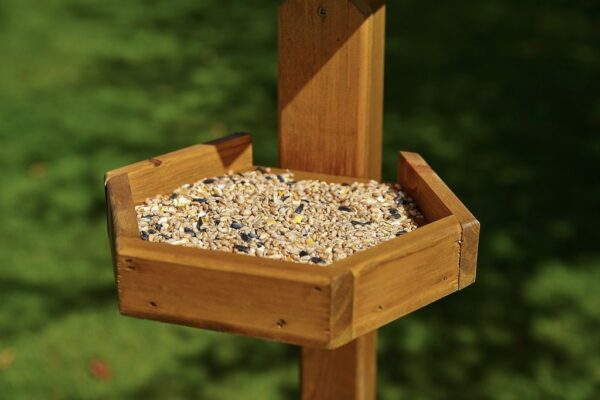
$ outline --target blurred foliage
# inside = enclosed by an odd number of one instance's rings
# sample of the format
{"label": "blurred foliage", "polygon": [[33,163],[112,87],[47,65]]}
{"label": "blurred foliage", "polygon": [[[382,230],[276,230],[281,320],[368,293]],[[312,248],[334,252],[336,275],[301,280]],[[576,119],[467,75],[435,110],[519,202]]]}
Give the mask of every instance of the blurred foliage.
{"label": "blurred foliage", "polygon": [[[3,0],[0,5],[0,194],[0,399],[292,399],[297,397],[297,348],[118,316],[105,225],[102,176],[105,171],[147,157],[240,130],[253,132],[258,163],[273,164],[276,160],[276,2],[264,0],[245,2],[190,1]],[[600,399],[600,285],[598,161],[600,157],[600,3],[594,0],[532,2],[515,0],[441,3],[390,0],[388,10],[384,175],[392,180],[398,148],[421,152],[478,217],[482,226],[478,284],[380,330],[379,391],[380,399]]]}

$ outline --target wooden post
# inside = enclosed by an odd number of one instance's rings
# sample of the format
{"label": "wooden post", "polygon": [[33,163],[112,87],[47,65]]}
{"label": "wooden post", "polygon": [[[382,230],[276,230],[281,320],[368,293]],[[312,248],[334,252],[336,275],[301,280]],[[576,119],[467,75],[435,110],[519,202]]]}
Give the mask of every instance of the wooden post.
{"label": "wooden post", "polygon": [[[279,11],[279,154],[281,167],[337,175],[365,178],[380,179],[381,167],[385,9],[384,0],[285,0]],[[336,350],[302,348],[301,379],[302,400],[336,399],[349,400],[375,400],[377,331],[373,331]]]}
{"label": "wooden post", "polygon": [[314,172],[379,179],[381,167],[385,9],[383,0],[285,0],[279,11],[279,148],[280,166],[292,169],[307,170]]}
{"label": "wooden post", "polygon": [[377,339],[377,330],[359,338],[335,350],[325,350],[303,347],[301,358],[301,400],[330,400],[334,399],[365,400],[374,400],[376,396]]}

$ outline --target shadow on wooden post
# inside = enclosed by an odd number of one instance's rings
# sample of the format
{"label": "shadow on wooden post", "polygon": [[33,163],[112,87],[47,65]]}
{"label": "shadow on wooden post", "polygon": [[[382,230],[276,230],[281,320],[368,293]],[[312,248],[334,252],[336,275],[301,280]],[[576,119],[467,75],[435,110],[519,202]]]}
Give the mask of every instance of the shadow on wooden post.
{"label": "shadow on wooden post", "polygon": [[[279,11],[279,145],[280,167],[363,178],[380,179],[382,142],[385,8],[383,0],[285,0]],[[376,374],[376,353],[377,331],[373,331],[335,350],[302,348],[301,372],[302,400],[319,399],[375,400]]]}
{"label": "shadow on wooden post", "polygon": [[285,0],[279,11],[279,148],[280,166],[287,168],[323,173],[376,179],[380,179],[382,138],[385,7],[382,0]]}

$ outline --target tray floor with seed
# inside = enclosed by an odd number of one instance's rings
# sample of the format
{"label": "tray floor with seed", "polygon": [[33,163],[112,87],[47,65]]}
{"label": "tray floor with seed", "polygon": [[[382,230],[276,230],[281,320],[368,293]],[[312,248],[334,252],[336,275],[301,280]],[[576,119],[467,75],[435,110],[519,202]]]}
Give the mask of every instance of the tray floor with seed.
{"label": "tray floor with seed", "polygon": [[150,241],[258,256],[295,262],[326,265],[416,229],[423,219],[414,202],[395,184],[368,182],[330,183],[314,180],[295,180],[292,172],[277,174],[268,169],[258,168],[253,171],[209,178],[182,186],[169,195],[158,195],[137,206],[136,211],[141,238]]}

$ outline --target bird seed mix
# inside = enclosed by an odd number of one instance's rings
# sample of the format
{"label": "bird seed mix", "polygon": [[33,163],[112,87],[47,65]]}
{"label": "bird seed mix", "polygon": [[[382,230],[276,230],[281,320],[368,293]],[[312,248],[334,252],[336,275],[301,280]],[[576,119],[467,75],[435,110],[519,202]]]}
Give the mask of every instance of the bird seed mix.
{"label": "bird seed mix", "polygon": [[237,253],[302,263],[326,265],[416,229],[424,221],[413,200],[406,195],[397,184],[392,185],[373,181],[366,183],[331,183],[315,180],[295,180],[292,172],[275,174],[268,168],[258,168],[253,171],[209,178],[179,187],[171,195],[160,195],[148,199],[136,209],[141,238],[148,241]]}

